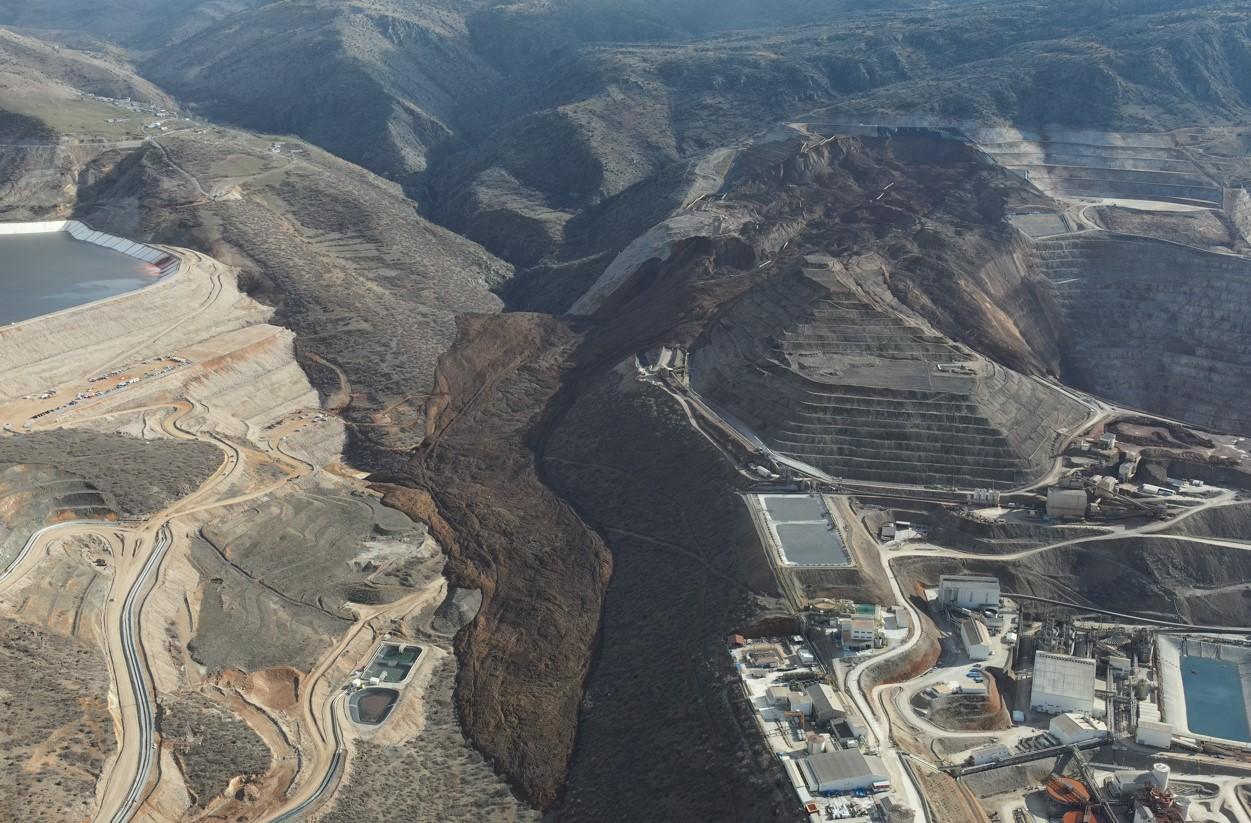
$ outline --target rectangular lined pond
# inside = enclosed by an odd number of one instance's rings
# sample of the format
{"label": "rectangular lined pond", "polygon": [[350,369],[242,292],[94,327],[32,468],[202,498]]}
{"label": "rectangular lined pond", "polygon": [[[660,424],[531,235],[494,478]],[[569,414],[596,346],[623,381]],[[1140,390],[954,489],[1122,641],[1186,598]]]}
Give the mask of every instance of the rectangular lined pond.
{"label": "rectangular lined pond", "polygon": [[786,564],[796,566],[823,566],[844,567],[852,565],[852,560],[834,519],[820,496],[810,494],[770,495],[759,495],[771,533],[780,549]]}
{"label": "rectangular lined pond", "polygon": [[1251,736],[1243,687],[1244,667],[1235,661],[1208,657],[1182,656],[1180,662],[1188,726],[1192,733],[1241,742],[1251,742]]}
{"label": "rectangular lined pond", "polygon": [[65,230],[39,233],[0,235],[0,326],[15,323],[136,290],[156,282],[160,270],[155,265],[106,247],[75,239]]}

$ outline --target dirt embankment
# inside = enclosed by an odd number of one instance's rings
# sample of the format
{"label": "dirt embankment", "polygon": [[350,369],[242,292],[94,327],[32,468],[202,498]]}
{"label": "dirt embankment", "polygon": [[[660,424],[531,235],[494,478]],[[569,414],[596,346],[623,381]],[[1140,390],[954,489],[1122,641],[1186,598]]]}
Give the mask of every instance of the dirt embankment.
{"label": "dirt embankment", "polygon": [[929,616],[924,598],[921,593],[912,595],[912,601],[921,617],[921,635],[917,644],[907,653],[884,661],[868,669],[862,685],[865,689],[870,691],[880,685],[902,682],[915,678],[926,672],[936,664],[941,656],[942,648],[938,627]]}
{"label": "dirt embankment", "polygon": [[941,728],[957,731],[991,731],[1011,728],[1011,720],[994,679],[990,678],[986,680],[987,690],[986,695],[962,694],[945,695],[935,699],[931,707],[930,721]]}
{"label": "dirt embankment", "polygon": [[1240,549],[1215,547],[1196,542],[1154,538],[1104,539],[1051,550],[1008,563],[934,558],[905,558],[895,561],[902,579],[936,582],[940,574],[961,572],[997,575],[1004,591],[1052,598],[1132,614],[1201,624],[1251,626],[1251,554]]}
{"label": "dirt embankment", "polygon": [[529,438],[556,389],[578,337],[561,322],[534,314],[462,318],[462,344],[441,360],[435,396],[427,406],[428,441],[410,460],[405,476],[387,478],[412,489],[388,489],[387,502],[430,524],[432,533],[448,553],[450,586],[481,589],[484,601],[477,617],[456,639],[460,667],[455,704],[467,734],[529,801],[546,808],[557,798],[573,746],[578,710],[611,567],[606,546],[569,506],[539,480]]}
{"label": "dirt embankment", "polygon": [[1215,507],[1200,511],[1182,519],[1168,529],[1169,533],[1181,536],[1204,537],[1234,540],[1251,540],[1251,503]]}
{"label": "dirt embankment", "polygon": [[992,555],[1012,553],[1030,549],[1076,537],[1083,537],[1105,533],[1109,530],[1087,527],[1076,528],[1038,523],[1008,522],[990,522],[964,517],[950,511],[940,510],[930,515],[927,521],[929,528],[927,539],[936,545],[945,546],[968,552]]}

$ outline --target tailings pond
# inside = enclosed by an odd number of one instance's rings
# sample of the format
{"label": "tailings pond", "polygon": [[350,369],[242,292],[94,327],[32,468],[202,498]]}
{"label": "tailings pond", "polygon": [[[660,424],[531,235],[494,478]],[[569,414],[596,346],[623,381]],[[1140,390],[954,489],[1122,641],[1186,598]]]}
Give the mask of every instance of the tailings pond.
{"label": "tailings pond", "polygon": [[156,281],[157,270],[155,266],[116,251],[72,238],[66,231],[0,236],[0,325],[7,325],[139,289]]}

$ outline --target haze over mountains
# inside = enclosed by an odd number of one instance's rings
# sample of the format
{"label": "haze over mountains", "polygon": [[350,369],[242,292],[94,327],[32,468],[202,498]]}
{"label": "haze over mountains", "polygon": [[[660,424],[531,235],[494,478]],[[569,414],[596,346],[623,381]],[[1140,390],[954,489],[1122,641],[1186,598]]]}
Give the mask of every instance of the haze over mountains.
{"label": "haze over mountains", "polygon": [[[779,582],[738,502],[745,478],[681,396],[640,375],[665,348],[683,350],[683,384],[752,427],[769,449],[861,484],[1018,488],[1048,473],[1060,443],[1090,411],[1061,382],[1128,406],[1235,433],[1251,426],[1239,399],[1251,384],[1251,326],[1244,254],[1251,242],[1251,7],[1233,0],[865,0],[359,0],[106,0],[97,3],[0,1],[0,143],[0,212],[6,220],[74,217],[119,235],[198,249],[240,270],[240,285],[295,334],[294,353],[327,408],[348,423],[347,460],[439,542],[451,591],[481,591],[481,611],[455,633],[456,675],[440,734],[458,744],[458,728],[510,787],[495,799],[520,819],[538,808],[557,820],[790,819],[796,801],[733,691],[722,642],[728,630],[788,612],[788,598],[889,595],[881,562]],[[1023,212],[1064,213],[1063,187],[1037,169],[1109,186],[1151,186],[1183,166],[1187,188],[1213,190],[1203,225],[1116,209],[1080,227],[1086,239],[1033,242],[1009,221]],[[104,121],[89,94],[195,115],[173,131],[91,131]],[[344,817],[389,780],[387,745],[359,762],[333,810]],[[1169,133],[1148,151],[1090,159],[1122,139],[1078,133]],[[957,130],[1003,129],[1001,156]],[[1090,319],[1110,316],[1132,328],[1131,345]],[[1169,608],[1173,578],[1140,583]],[[1081,553],[1053,576],[1080,587]],[[1178,301],[1194,334],[1166,333]],[[1151,300],[1123,300],[1140,276],[1151,283]],[[1179,270],[1201,274],[1203,287],[1177,287]],[[421,820],[423,796],[394,814]],[[932,366],[951,361],[966,371],[933,377]],[[1168,257],[1128,235],[1170,244]],[[1216,392],[1207,388],[1213,374],[1234,376]]]}

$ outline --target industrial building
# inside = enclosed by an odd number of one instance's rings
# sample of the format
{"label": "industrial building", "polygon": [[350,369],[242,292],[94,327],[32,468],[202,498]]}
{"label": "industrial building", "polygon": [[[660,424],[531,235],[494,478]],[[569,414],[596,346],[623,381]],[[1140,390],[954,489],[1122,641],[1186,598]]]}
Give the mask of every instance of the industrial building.
{"label": "industrial building", "polygon": [[1031,696],[1031,710],[1056,714],[1073,712],[1091,715],[1096,714],[1095,697],[1096,662],[1092,659],[1039,651],[1035,657]]}
{"label": "industrial building", "polygon": [[1088,501],[1086,493],[1083,489],[1068,489],[1053,487],[1048,489],[1046,504],[1046,514],[1048,518],[1057,519],[1080,519],[1086,516]]}
{"label": "industrial building", "polygon": [[824,683],[814,683],[807,687],[806,692],[811,705],[811,713],[814,723],[826,723],[846,717],[846,712],[842,702],[830,686]]}
{"label": "industrial building", "polygon": [[788,697],[790,711],[799,713],[805,716],[810,716],[813,711],[813,704],[810,698],[806,692],[796,691],[790,691]]}
{"label": "industrial building", "polygon": [[889,783],[889,778],[880,759],[867,757],[855,748],[812,754],[800,762],[801,771],[809,788],[813,793],[822,794],[860,790],[868,790]]}
{"label": "industrial building", "polygon": [[1074,745],[1105,737],[1108,732],[1106,726],[1099,721],[1085,715],[1073,713],[1062,713],[1051,719],[1048,731],[1064,745]]}
{"label": "industrial building", "polygon": [[973,660],[981,661],[989,659],[991,652],[991,646],[989,634],[985,626],[981,621],[974,619],[966,619],[960,622],[960,634],[963,645],[969,657]]}
{"label": "industrial building", "polygon": [[845,647],[856,648],[866,648],[873,645],[876,636],[877,622],[871,617],[843,617],[839,622],[840,639]]}
{"label": "industrial building", "polygon": [[1003,743],[991,743],[975,748],[970,752],[969,759],[973,765],[982,765],[1005,759],[1013,756],[1013,750]]}
{"label": "industrial building", "polygon": [[1139,744],[1161,749],[1168,749],[1172,744],[1173,730],[1171,725],[1162,721],[1140,719],[1137,725],[1135,740]]}
{"label": "industrial building", "polygon": [[997,577],[985,575],[940,575],[938,598],[940,604],[949,608],[982,608],[988,606],[998,606],[1000,599],[1000,586]]}

